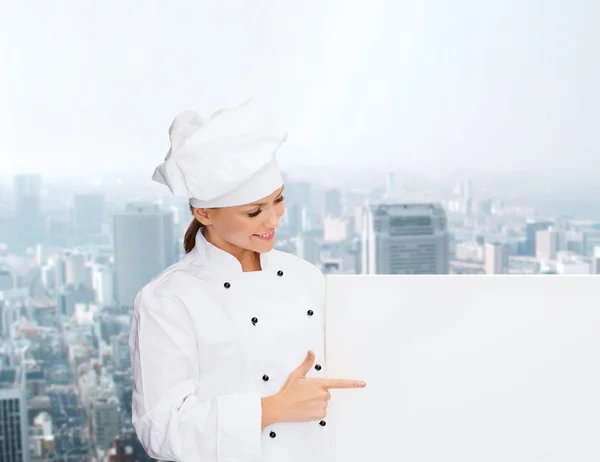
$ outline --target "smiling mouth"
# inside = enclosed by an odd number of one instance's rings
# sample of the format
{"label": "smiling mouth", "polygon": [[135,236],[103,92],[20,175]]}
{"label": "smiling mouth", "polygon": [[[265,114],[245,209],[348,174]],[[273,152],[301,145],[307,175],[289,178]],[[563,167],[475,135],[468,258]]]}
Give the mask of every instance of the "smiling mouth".
{"label": "smiling mouth", "polygon": [[253,234],[253,236],[263,240],[269,240],[274,237],[275,232],[274,230],[269,233],[263,234]]}

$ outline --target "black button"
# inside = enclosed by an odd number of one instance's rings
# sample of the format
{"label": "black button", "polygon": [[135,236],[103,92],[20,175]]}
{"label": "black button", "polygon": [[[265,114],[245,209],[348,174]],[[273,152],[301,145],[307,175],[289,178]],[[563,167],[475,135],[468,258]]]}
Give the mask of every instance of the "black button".
{"label": "black button", "polygon": [[273,438],[277,437],[276,436],[276,433],[272,431],[270,433],[270,437]]}
{"label": "black button", "polygon": [[315,364],[315,368],[318,372],[319,371],[322,369],[321,365],[317,364],[316,366]]}
{"label": "black button", "polygon": [[308,316],[313,316],[314,313],[313,310],[308,310],[307,313]]}
{"label": "black button", "polygon": [[266,375],[262,375],[264,376],[262,377],[263,381],[268,381],[269,379],[268,375],[264,374]]}
{"label": "black button", "polygon": [[326,424],[327,423],[323,420],[321,420],[319,424],[322,426],[325,426]]}
{"label": "black button", "polygon": [[283,276],[283,272],[282,270],[278,270],[277,274],[279,277]]}
{"label": "black button", "polygon": [[255,326],[258,321],[258,318],[254,317],[251,319],[251,321]]}
{"label": "black button", "polygon": [[224,286],[226,289],[230,288],[230,284],[229,282],[225,282]]}

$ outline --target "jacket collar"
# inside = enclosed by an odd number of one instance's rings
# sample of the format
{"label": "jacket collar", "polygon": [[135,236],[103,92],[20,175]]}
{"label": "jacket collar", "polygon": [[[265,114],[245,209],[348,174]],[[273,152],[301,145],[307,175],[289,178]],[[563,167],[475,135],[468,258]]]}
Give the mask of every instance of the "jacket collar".
{"label": "jacket collar", "polygon": [[[238,259],[231,254],[215,246],[206,240],[201,228],[197,233],[195,246],[193,250],[195,258],[198,258],[206,263],[210,271],[221,274],[228,274],[243,273],[241,264]],[[260,253],[260,259],[262,271],[267,270],[270,251],[265,253]]]}

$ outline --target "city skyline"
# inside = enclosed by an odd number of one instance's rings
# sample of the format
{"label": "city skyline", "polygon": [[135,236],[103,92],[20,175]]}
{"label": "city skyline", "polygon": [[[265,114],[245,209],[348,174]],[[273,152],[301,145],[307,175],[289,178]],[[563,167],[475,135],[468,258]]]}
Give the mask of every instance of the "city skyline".
{"label": "city skyline", "polygon": [[[124,190],[91,194],[76,187],[66,188],[37,176],[15,176],[0,206],[0,354],[4,359],[0,372],[10,379],[18,367],[27,367],[21,404],[12,426],[23,434],[9,450],[11,455],[18,446],[32,448],[13,462],[85,461],[90,462],[150,462],[131,425],[132,380],[127,340],[136,292],[185,255],[181,239],[191,219],[187,202],[162,193],[143,193]],[[562,279],[572,276],[600,275],[600,218],[588,221],[541,215],[530,203],[510,200],[470,179],[454,184],[442,184],[440,189],[424,188],[422,205],[409,205],[405,200],[407,186],[399,176],[389,174],[365,189],[325,187],[314,182],[286,178],[286,210],[274,244],[277,251],[294,254],[319,268],[326,275],[428,275],[436,285],[443,274],[480,286],[478,275],[516,275],[514,288],[532,278],[532,286],[547,275]],[[0,385],[15,390],[11,396],[17,396],[17,386],[0,381]],[[8,414],[16,415],[15,404],[7,403]]]}
{"label": "city skyline", "polygon": [[[289,181],[307,181],[321,188],[338,188],[342,190],[368,190],[384,187],[387,175],[393,173],[405,192],[411,195],[397,198],[408,202],[426,191],[436,190],[448,194],[461,182],[470,180],[480,192],[485,190],[489,195],[521,201],[536,209],[543,215],[564,216],[582,220],[597,220],[600,216],[600,180],[600,172],[590,171],[572,173],[566,170],[551,172],[544,170],[521,172],[491,172],[479,175],[455,174],[440,175],[432,174],[415,174],[408,172],[390,172],[388,168],[359,169],[337,166],[318,169],[282,169]],[[57,205],[61,198],[74,194],[101,193],[109,197],[137,197],[152,201],[181,202],[185,200],[173,198],[168,190],[153,181],[143,172],[128,172],[118,171],[110,174],[92,173],[88,175],[57,178],[41,173],[28,173],[20,175],[40,175],[44,189],[50,191]],[[0,174],[0,203],[6,204],[12,194],[14,176]]]}
{"label": "city skyline", "polygon": [[[136,318],[134,305],[140,290],[187,255],[182,242],[192,218],[187,198],[177,198],[150,177],[169,151],[169,126],[179,112],[192,109],[204,116],[254,97],[267,100],[289,133],[277,156],[284,178],[285,212],[276,231],[274,249],[314,265],[325,277],[325,304],[302,308],[297,319],[311,323],[328,309],[339,310],[339,324],[362,326],[359,338],[398,360],[409,381],[421,376],[420,390],[436,398],[443,409],[461,393],[478,401],[474,428],[495,437],[485,419],[499,420],[481,400],[485,390],[498,407],[508,398],[492,371],[514,372],[519,389],[540,401],[549,377],[564,396],[550,395],[535,413],[540,422],[555,418],[576,432],[575,414],[560,414],[557,398],[577,400],[588,413],[594,403],[581,401],[581,382],[593,394],[596,369],[564,355],[578,345],[564,336],[570,326],[571,339],[593,339],[593,292],[600,270],[600,1],[537,0],[496,2],[427,0],[418,1],[267,0],[216,2],[141,0],[104,2],[11,0],[0,5],[0,160],[0,462],[152,462],[133,425],[132,327]],[[465,374],[451,366],[440,376],[426,374],[467,348],[481,352],[482,363],[469,363],[472,379],[449,392]],[[536,349],[512,349],[520,361],[502,362],[493,353],[502,337],[513,346],[509,326]],[[534,341],[544,312],[564,315],[545,345]],[[392,338],[410,342],[419,329],[427,334],[417,346],[404,343],[399,351],[376,330],[372,341],[364,334],[379,324]],[[419,429],[405,404],[401,414],[412,431],[432,438],[431,421]],[[366,317],[384,296],[394,318]],[[296,284],[301,273],[277,267],[277,283]],[[583,447],[571,432],[567,459],[581,460]],[[502,442],[522,446],[525,437],[510,412],[506,419],[519,436]],[[401,357],[412,349],[424,352],[411,370]],[[275,305],[284,316],[291,290],[289,285]],[[259,385],[276,383],[276,370],[255,378]],[[520,427],[538,432],[523,417],[527,406],[518,405]],[[351,275],[356,282],[343,288],[332,275]],[[427,395],[423,401],[438,419],[444,415]],[[223,287],[239,294],[238,282],[229,278]],[[190,262],[199,270],[206,260],[192,253]],[[468,426],[454,425],[457,434],[469,438]],[[165,334],[148,327],[148,316],[139,323],[158,337]],[[548,375],[539,375],[540,360],[550,366]],[[598,446],[593,428],[588,425],[590,445]],[[193,401],[170,411],[195,409]],[[550,436],[553,452],[561,439]],[[208,310],[202,322],[217,318]],[[169,364],[158,364],[170,378]],[[333,415],[331,429],[341,428]]]}

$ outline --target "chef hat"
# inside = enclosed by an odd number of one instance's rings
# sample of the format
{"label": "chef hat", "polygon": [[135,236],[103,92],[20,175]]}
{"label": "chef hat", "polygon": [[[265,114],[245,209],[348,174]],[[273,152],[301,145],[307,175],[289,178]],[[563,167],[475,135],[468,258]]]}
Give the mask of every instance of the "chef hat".
{"label": "chef hat", "polygon": [[284,184],[276,157],[277,151],[287,138],[287,134],[278,127],[270,113],[252,98],[237,107],[220,109],[206,119],[192,111],[181,112],[174,120],[169,131],[171,146],[164,162],[155,169],[152,179],[167,186],[175,196],[188,198],[191,206],[199,208],[227,207],[247,204],[270,195]]}

